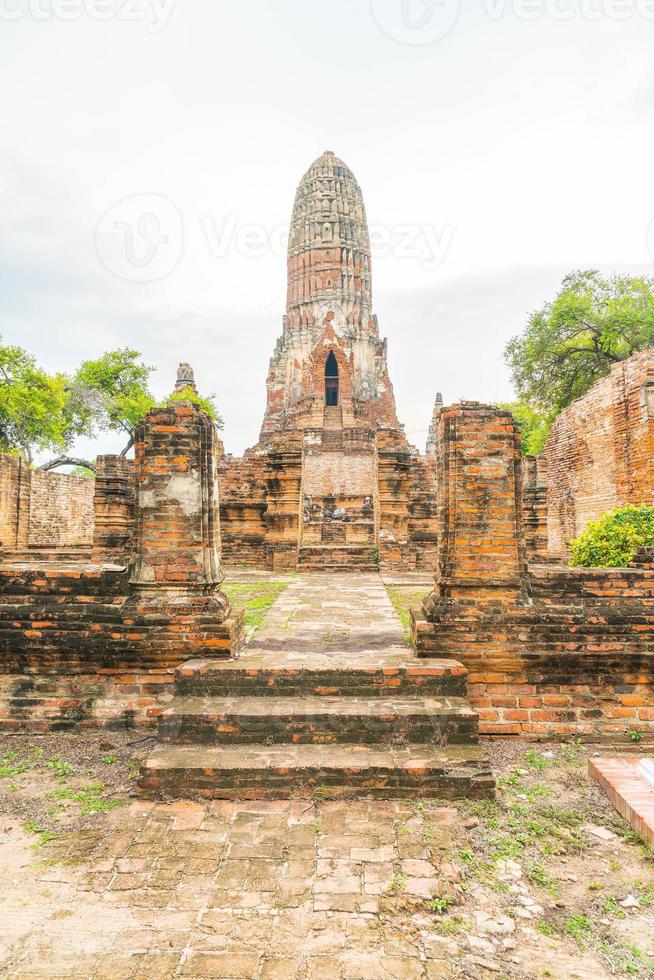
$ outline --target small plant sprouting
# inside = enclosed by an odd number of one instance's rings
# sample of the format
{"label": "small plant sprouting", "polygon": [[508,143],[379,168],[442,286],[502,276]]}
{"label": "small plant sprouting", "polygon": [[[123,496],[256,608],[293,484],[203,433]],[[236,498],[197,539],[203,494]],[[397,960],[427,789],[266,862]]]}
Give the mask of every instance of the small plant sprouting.
{"label": "small plant sprouting", "polygon": [[63,781],[75,772],[73,768],[68,762],[57,757],[54,757],[47,762],[49,768],[53,770],[57,779]]}
{"label": "small plant sprouting", "polygon": [[427,902],[427,909],[434,914],[443,915],[450,907],[453,903],[452,898],[446,895],[439,898],[433,898]]}
{"label": "small plant sprouting", "polygon": [[118,755],[114,753],[109,754],[102,757],[102,762],[105,764],[113,764],[119,761]]}
{"label": "small plant sprouting", "polygon": [[387,894],[396,894],[405,890],[408,879],[407,875],[403,873],[396,873],[394,876],[387,889]]}
{"label": "small plant sprouting", "polygon": [[530,749],[525,755],[524,759],[528,767],[537,771],[542,771],[546,769],[548,765],[548,760],[541,754],[534,749]]}
{"label": "small plant sprouting", "polygon": [[565,925],[565,932],[573,938],[579,946],[582,946],[588,936],[592,931],[593,927],[588,917],[582,914],[576,914],[567,919]]}
{"label": "small plant sprouting", "polygon": [[634,729],[626,729],[625,733],[633,742],[637,743],[641,741],[644,733],[640,730]]}

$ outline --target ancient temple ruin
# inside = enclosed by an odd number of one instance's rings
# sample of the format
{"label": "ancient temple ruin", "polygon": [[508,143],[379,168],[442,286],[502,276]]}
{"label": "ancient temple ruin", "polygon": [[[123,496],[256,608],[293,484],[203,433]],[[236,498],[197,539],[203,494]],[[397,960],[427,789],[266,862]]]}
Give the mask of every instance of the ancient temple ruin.
{"label": "ancient temple ruin", "polygon": [[267,403],[258,444],[241,458],[226,457],[221,464],[223,549],[226,560],[276,569],[433,567],[436,547],[433,470],[428,460],[409,444],[397,417],[394,395],[387,368],[386,341],[380,339],[378,321],[373,311],[370,243],[363,194],[350,168],[327,151],[307,170],[296,192],[289,235],[287,309],[270,364],[267,385]]}
{"label": "ancient temple ruin", "polygon": [[[437,395],[424,456],[410,446],[398,420],[382,342],[372,307],[370,251],[362,193],[347,166],[327,152],[310,168],[297,191],[289,245],[287,314],[270,366],[267,405],[258,443],[239,460],[226,455],[210,418],[194,402],[193,368],[180,363],[175,398],[148,413],[137,429],[134,461],[118,456],[99,456],[95,480],[35,471],[17,456],[0,456],[0,730],[44,731],[91,726],[156,726],[159,743],[140,776],[140,792],[152,796],[276,796],[329,786],[333,794],[361,791],[380,796],[486,796],[494,786],[478,735],[626,740],[628,729],[654,733],[654,564],[650,553],[639,554],[627,569],[577,569],[566,565],[567,544],[590,520],[613,506],[654,503],[654,351],[644,350],[622,363],[559,416],[542,456],[523,459],[518,428],[508,411],[470,401],[448,406]],[[343,629],[318,646],[313,621],[298,622],[274,637],[265,633],[244,647],[243,614],[231,608],[222,583],[235,569],[292,578],[293,610],[313,602],[345,611],[356,636]],[[385,577],[418,571],[424,594],[412,613],[410,651],[384,588]],[[346,580],[359,581],[356,597]]]}

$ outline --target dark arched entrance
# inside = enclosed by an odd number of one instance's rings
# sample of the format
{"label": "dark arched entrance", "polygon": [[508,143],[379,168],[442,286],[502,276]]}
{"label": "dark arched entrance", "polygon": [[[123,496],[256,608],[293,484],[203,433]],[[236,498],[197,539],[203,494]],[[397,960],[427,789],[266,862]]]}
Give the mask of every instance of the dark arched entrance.
{"label": "dark arched entrance", "polygon": [[338,365],[333,351],[331,351],[326,361],[325,370],[325,406],[338,406],[339,402],[339,376]]}

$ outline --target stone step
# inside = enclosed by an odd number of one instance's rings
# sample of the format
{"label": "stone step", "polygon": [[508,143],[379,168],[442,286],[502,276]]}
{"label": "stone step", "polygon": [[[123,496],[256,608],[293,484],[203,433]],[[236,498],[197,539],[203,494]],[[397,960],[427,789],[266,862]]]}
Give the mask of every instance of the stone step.
{"label": "stone step", "polygon": [[371,544],[330,544],[302,545],[299,550],[297,568],[301,571],[326,570],[335,571],[378,571],[378,563],[375,556],[375,546]]}
{"label": "stone step", "polygon": [[478,737],[478,716],[463,698],[455,698],[269,697],[194,698],[176,698],[159,717],[159,737],[163,742],[217,744],[341,743],[346,742],[387,744],[403,742],[435,745],[475,743]]}
{"label": "stone step", "polygon": [[[466,697],[467,669],[456,660],[425,659],[418,661],[407,652],[406,660],[400,654],[375,657],[369,653],[356,656],[351,654],[308,655],[305,659],[293,659],[293,654],[287,654],[287,662],[280,666],[270,664],[266,655],[252,652],[233,660],[199,659],[188,661],[176,669],[175,676],[177,694],[188,696],[311,696],[324,697],[348,695],[358,697]],[[279,651],[273,651],[270,657],[280,660]]]}
{"label": "stone step", "polygon": [[285,799],[292,797],[335,799],[355,794],[386,798],[407,798],[479,799],[494,796],[494,781],[488,763],[480,746],[449,746],[442,748],[425,745],[379,748],[356,744],[324,745],[302,744],[263,746],[158,746],[142,766],[138,784],[138,795],[151,799]]}

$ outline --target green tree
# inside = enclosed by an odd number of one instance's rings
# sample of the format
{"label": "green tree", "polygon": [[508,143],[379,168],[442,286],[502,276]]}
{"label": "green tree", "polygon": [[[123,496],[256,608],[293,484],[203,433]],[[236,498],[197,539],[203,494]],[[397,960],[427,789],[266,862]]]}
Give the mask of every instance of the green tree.
{"label": "green tree", "polygon": [[214,422],[216,428],[220,430],[224,427],[224,422],[218,411],[215,401],[215,395],[205,396],[201,396],[192,386],[188,386],[180,390],[174,390],[162,404],[163,405],[171,401],[188,401],[195,405],[207,414]]}
{"label": "green tree", "polygon": [[38,367],[34,358],[20,347],[3,344],[0,338],[0,448],[5,452],[22,454],[31,462],[35,451],[59,451],[66,447],[69,437],[69,420],[65,417],[66,393],[66,379],[64,375],[51,375]]}
{"label": "green tree", "polygon": [[521,451],[523,456],[533,456],[538,455],[543,451],[554,417],[553,413],[547,414],[536,411],[525,402],[516,401],[512,402],[497,403],[499,408],[511,412],[522,435]]}
{"label": "green tree", "polygon": [[641,349],[654,346],[654,279],[615,275],[605,278],[596,270],[574,272],[566,276],[555,299],[532,314],[524,331],[508,343],[505,354],[519,399],[537,411],[553,417],[574,400],[584,394],[594,382],[608,374],[612,366]]}
{"label": "green tree", "polygon": [[71,380],[68,389],[68,399],[66,409],[72,429],[78,434],[94,437],[99,431],[112,431],[122,433],[128,438],[121,455],[126,455],[133,444],[137,422],[155,405],[155,400],[149,388],[149,378],[154,369],[141,362],[139,352],[128,348],[105,352],[101,357],[83,362]]}

